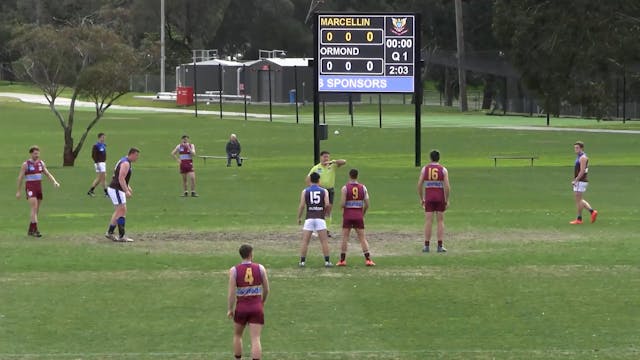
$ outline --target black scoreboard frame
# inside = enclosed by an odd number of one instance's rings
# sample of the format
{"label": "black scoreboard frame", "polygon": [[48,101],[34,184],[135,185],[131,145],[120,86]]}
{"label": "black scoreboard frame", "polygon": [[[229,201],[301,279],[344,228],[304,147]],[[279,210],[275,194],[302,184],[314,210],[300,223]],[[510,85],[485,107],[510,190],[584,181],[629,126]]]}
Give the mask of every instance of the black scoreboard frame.
{"label": "black scoreboard frame", "polygon": [[[314,39],[313,82],[314,120],[314,164],[319,163],[320,143],[320,93],[357,93],[412,94],[415,107],[415,167],[421,166],[421,112],[423,88],[421,77],[422,68],[421,53],[421,18],[419,13],[407,12],[388,13],[376,12],[315,12],[314,17],[313,29]],[[320,72],[323,60],[319,51],[321,42],[319,38],[320,30],[320,17],[351,18],[368,17],[383,17],[385,25],[388,17],[400,18],[405,17],[413,17],[413,92],[403,91],[320,91]],[[381,45],[386,55],[385,26],[370,29],[374,31],[382,31],[383,36]],[[386,70],[386,62],[383,58],[383,75],[367,75],[372,79],[384,77]],[[362,30],[363,26],[358,26],[356,30]],[[331,58],[331,56],[322,56],[326,58]],[[375,44],[366,46],[375,46]],[[343,46],[346,44],[338,44]]]}

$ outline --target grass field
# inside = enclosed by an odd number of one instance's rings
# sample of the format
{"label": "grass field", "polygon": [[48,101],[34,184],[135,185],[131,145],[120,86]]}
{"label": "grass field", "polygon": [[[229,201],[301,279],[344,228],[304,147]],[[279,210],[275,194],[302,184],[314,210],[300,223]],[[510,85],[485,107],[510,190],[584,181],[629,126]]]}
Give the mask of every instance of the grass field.
{"label": "grass field", "polygon": [[[140,160],[135,164],[127,227],[134,244],[114,244],[102,237],[113,208],[106,198],[85,196],[93,175],[89,142],[73,168],[61,168],[62,132],[47,108],[0,100],[0,180],[7,188],[0,195],[0,359],[231,359],[231,323],[226,318],[226,269],[238,262],[237,247],[244,242],[256,247],[256,259],[269,269],[273,291],[266,308],[267,322],[263,334],[264,359],[636,359],[640,357],[640,278],[638,232],[640,172],[637,134],[495,129],[486,126],[534,125],[539,119],[434,113],[426,116],[422,130],[424,157],[430,148],[440,148],[452,182],[452,203],[447,215],[447,255],[421,254],[423,216],[414,191],[419,169],[413,167],[413,130],[410,125],[379,129],[368,126],[348,127],[338,115],[329,121],[342,132],[321,144],[339,158],[346,158],[350,167],[358,167],[373,199],[366,223],[376,268],[365,268],[356,243],[351,243],[347,268],[323,269],[318,243],[311,243],[307,269],[297,269],[300,229],[295,223],[297,201],[306,173],[312,164],[312,127],[288,122],[246,121],[205,116],[109,111],[92,133],[106,132],[110,165],[132,145],[142,148]],[[62,185],[57,191],[47,182],[40,223],[43,239],[27,238],[28,205],[14,196],[15,177],[31,143],[40,144],[43,158]],[[169,153],[184,132],[190,134],[200,154],[221,155],[229,133],[237,133],[249,160],[243,168],[226,168],[223,161],[195,162],[201,198],[180,198],[180,179]],[[573,159],[572,142],[583,139],[590,157],[590,188],[586,198],[602,212],[597,223],[573,227],[567,224],[575,216],[570,185]],[[491,154],[538,154],[534,168],[525,160],[501,161],[494,169]],[[622,126],[568,119],[562,125],[595,129]],[[388,115],[388,121],[401,124],[412,116],[399,110]],[[81,112],[77,130],[87,123],[90,112]],[[339,238],[331,241],[333,261],[338,255]],[[377,122],[375,111],[366,110],[364,118]],[[338,181],[345,182],[347,170],[339,172]],[[339,213],[335,214],[333,229],[338,231]]]}

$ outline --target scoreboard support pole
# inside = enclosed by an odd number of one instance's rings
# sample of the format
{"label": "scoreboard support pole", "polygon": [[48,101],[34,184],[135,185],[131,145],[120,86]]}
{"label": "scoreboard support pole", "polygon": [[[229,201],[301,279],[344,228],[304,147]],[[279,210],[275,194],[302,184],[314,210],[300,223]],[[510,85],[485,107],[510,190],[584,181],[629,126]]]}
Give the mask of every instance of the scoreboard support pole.
{"label": "scoreboard support pole", "polygon": [[[314,101],[314,117],[313,126],[314,148],[314,164],[319,164],[320,142],[319,130],[320,120],[320,112],[319,93],[316,91],[314,91],[313,99]],[[314,79],[315,84],[317,87],[317,79]]]}
{"label": "scoreboard support pole", "polygon": [[[421,167],[421,135],[422,131],[421,126],[421,117],[423,96],[422,71],[421,46],[421,31],[419,30],[415,32],[415,41],[416,45],[414,49],[415,52],[414,57],[414,84],[415,128],[415,167]],[[420,14],[416,14],[415,17],[416,29],[421,29],[421,19]]]}
{"label": "scoreboard support pole", "polygon": [[318,164],[320,156],[320,138],[319,134],[320,116],[319,89],[318,66],[319,51],[318,46],[319,40],[317,35],[319,26],[318,21],[318,16],[316,15],[313,22],[314,36],[314,57],[312,61],[314,74],[313,79],[313,124],[314,150],[314,159],[313,164]]}

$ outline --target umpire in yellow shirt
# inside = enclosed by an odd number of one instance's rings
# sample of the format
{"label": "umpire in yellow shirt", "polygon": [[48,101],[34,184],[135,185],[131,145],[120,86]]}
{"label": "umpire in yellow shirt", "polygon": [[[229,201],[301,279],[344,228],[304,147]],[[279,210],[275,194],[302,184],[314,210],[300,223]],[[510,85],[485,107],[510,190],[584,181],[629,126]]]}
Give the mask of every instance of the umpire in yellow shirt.
{"label": "umpire in yellow shirt", "polygon": [[[320,180],[319,185],[328,190],[330,203],[334,204],[335,171],[336,169],[345,165],[347,161],[343,159],[331,160],[329,151],[322,151],[320,154],[320,162],[311,168],[306,178],[307,187],[311,185],[310,176],[314,172],[320,174]],[[327,218],[327,223],[331,224],[331,214],[330,212],[326,214]],[[332,207],[328,210],[331,211]]]}

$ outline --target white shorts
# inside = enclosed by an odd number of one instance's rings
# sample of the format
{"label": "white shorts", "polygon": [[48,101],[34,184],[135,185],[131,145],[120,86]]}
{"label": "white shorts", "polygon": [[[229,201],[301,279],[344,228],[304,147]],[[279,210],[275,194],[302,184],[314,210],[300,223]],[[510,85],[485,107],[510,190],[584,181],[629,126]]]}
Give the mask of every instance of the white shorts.
{"label": "white shorts", "polygon": [[106,163],[104,162],[94,163],[96,173],[105,173],[106,171]]}
{"label": "white shorts", "polygon": [[586,192],[588,186],[588,182],[577,182],[577,183],[573,185],[573,191],[576,192],[582,193]]}
{"label": "white shorts", "polygon": [[327,229],[326,222],[324,219],[318,219],[314,218],[312,219],[306,219],[303,226],[303,230],[306,231],[318,231],[325,230]]}
{"label": "white shorts", "polygon": [[126,193],[122,191],[115,189],[111,187],[108,187],[107,192],[114,206],[115,205],[119,205],[126,204]]}

